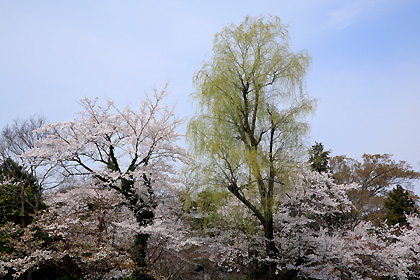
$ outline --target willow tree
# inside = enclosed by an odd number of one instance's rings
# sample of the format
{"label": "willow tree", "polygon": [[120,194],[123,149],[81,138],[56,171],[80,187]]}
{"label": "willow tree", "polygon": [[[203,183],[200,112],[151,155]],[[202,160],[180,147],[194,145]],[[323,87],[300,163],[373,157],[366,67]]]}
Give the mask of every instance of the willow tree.
{"label": "willow tree", "polygon": [[267,267],[266,279],[274,279],[276,267],[275,260],[281,254],[273,241],[274,232],[273,215],[276,206],[275,195],[283,192],[287,185],[288,178],[296,164],[297,157],[303,146],[302,140],[308,129],[308,125],[303,118],[313,110],[314,101],[305,94],[303,85],[306,73],[312,60],[306,51],[293,52],[290,47],[287,26],[283,25],[278,17],[271,17],[267,19],[260,17],[255,18],[247,16],[239,26],[232,25],[225,28],[219,33],[215,35],[212,60],[204,64],[196,74],[194,81],[197,92],[192,95],[199,105],[198,114],[191,119],[188,125],[187,138],[193,153],[199,158],[209,183],[227,189],[251,212],[261,227],[261,236],[265,239]]}

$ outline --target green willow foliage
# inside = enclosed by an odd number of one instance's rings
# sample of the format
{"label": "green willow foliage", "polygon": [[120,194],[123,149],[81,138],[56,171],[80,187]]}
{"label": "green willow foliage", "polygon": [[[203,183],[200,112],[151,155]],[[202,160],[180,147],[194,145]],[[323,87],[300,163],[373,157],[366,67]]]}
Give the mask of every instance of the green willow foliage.
{"label": "green willow foliage", "polygon": [[[213,49],[214,55],[211,63],[205,63],[200,71],[195,75],[194,84],[198,90],[193,96],[201,108],[201,113],[190,121],[188,127],[188,139],[194,151],[200,155],[208,155],[229,160],[236,166],[246,154],[246,161],[255,168],[267,162],[267,154],[256,154],[255,147],[261,147],[258,152],[266,152],[270,145],[270,139],[274,139],[273,148],[273,156],[277,155],[283,151],[288,152],[293,148],[300,147],[301,136],[307,132],[309,126],[304,122],[299,121],[308,113],[312,111],[315,101],[306,96],[303,89],[303,79],[310,64],[311,59],[305,51],[294,53],[290,50],[288,42],[289,36],[285,25],[280,24],[280,18],[274,17],[267,21],[263,18],[256,18],[246,17],[243,23],[237,27],[233,25],[225,28],[221,33],[216,34]],[[284,157],[288,153],[282,153]]]}
{"label": "green willow foliage", "polygon": [[232,25],[225,28],[215,36],[212,61],[204,64],[201,70],[197,72],[194,81],[197,92],[192,95],[200,107],[200,111],[188,124],[187,137],[193,152],[202,160],[201,167],[205,176],[210,184],[226,188],[242,202],[259,220],[264,230],[264,236],[267,240],[267,255],[273,256],[277,255],[277,250],[271,242],[273,234],[273,217],[274,197],[287,183],[287,179],[296,163],[297,155],[302,151],[303,143],[302,139],[309,127],[303,118],[314,109],[315,101],[304,93],[304,79],[311,62],[311,58],[306,51],[294,52],[290,50],[287,26],[281,24],[279,17],[262,18],[247,17],[239,26]]}

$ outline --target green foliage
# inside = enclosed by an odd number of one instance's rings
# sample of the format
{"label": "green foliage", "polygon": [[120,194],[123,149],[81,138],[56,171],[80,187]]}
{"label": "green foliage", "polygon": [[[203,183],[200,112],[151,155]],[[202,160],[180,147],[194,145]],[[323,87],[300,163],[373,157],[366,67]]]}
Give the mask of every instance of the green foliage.
{"label": "green foliage", "polygon": [[18,226],[17,226],[13,223],[9,222],[0,226],[0,251],[3,255],[3,253],[12,254],[15,250],[13,241],[18,239],[23,235],[24,231],[23,229]]}
{"label": "green foliage", "polygon": [[10,158],[8,158],[1,163],[0,168],[0,223],[4,223],[7,221],[12,221],[24,225],[28,224],[32,220],[31,215],[37,210],[45,208],[45,204],[39,203],[39,196],[37,183],[35,179],[32,175],[25,171],[23,167],[19,165]]}
{"label": "green foliage", "polygon": [[[279,18],[275,17],[267,21],[263,18],[256,18],[246,17],[243,23],[238,26],[229,26],[215,36],[212,63],[206,63],[196,75],[194,82],[198,90],[193,96],[201,107],[200,114],[191,120],[188,126],[188,138],[195,152],[218,157],[224,157],[233,163],[239,163],[245,155],[253,167],[264,163],[258,161],[258,156],[251,150],[249,146],[257,146],[269,140],[271,126],[275,126],[278,132],[281,128],[285,131],[278,141],[286,141],[290,144],[295,140],[295,136],[306,131],[308,127],[305,123],[298,122],[299,118],[312,109],[313,101],[305,96],[302,89],[302,79],[306,72],[311,60],[305,51],[294,53],[289,50],[287,26],[282,25]],[[278,106],[284,106],[283,110],[279,111]]]}
{"label": "green foliage", "polygon": [[[198,90],[193,96],[201,108],[199,115],[191,119],[188,125],[187,138],[193,151],[197,155],[206,159],[201,166],[209,183],[226,187],[233,184],[240,188],[246,188],[255,193],[264,192],[266,180],[283,182],[282,176],[290,165],[298,150],[302,147],[301,137],[309,127],[301,118],[313,109],[314,101],[306,96],[303,91],[303,78],[312,59],[303,51],[295,53],[290,51],[286,26],[282,25],[279,18],[273,17],[269,19],[246,17],[243,23],[238,26],[229,26],[215,36],[212,62],[204,64],[202,69],[197,73],[194,81]],[[270,209],[272,202],[264,199],[263,204]]]}
{"label": "green foliage", "polygon": [[[267,240],[267,254],[273,258],[277,253],[273,240],[273,224],[274,194],[287,184],[287,180],[303,150],[302,138],[308,130],[309,126],[303,119],[308,113],[312,112],[315,102],[304,93],[303,81],[312,59],[305,51],[294,53],[290,48],[287,27],[281,23],[279,17],[270,17],[266,19],[262,17],[253,18],[248,16],[239,26],[232,25],[225,28],[215,36],[212,61],[204,64],[201,70],[197,72],[194,81],[197,91],[192,97],[198,102],[200,113],[189,121],[187,129],[187,136],[192,152],[201,160],[199,165],[207,185],[218,186],[228,190],[246,207],[252,212],[264,229],[264,235]],[[272,278],[276,270],[271,266],[267,275]]]}
{"label": "green foliage", "polygon": [[42,229],[32,224],[25,227],[15,223],[11,222],[7,222],[0,226],[0,254],[3,258],[2,260],[0,257],[0,261],[7,259],[19,257],[24,257],[30,254],[36,250],[41,250],[50,248],[54,245],[54,240]]}
{"label": "green foliage", "polygon": [[315,146],[314,144],[309,151],[309,161],[311,165],[312,170],[320,172],[326,172],[329,168],[329,164],[330,156],[329,158],[330,151],[324,151],[324,147],[322,143],[315,142]]}
{"label": "green foliage", "polygon": [[189,214],[192,214],[192,217],[188,218],[188,221],[193,230],[199,230],[197,229],[207,230],[207,228],[212,228],[220,219],[217,209],[218,209],[226,202],[226,198],[228,194],[226,191],[219,191],[212,189],[208,188],[201,191],[194,195],[193,195],[188,192],[185,196],[189,198],[185,200],[184,207],[184,211]]}
{"label": "green foliage", "polygon": [[389,192],[388,196],[385,201],[384,206],[386,211],[385,218],[389,225],[396,225],[394,224],[407,225],[406,215],[413,214],[418,214],[419,210],[415,200],[418,197],[415,197],[406,190],[401,186],[397,185],[394,189]]}

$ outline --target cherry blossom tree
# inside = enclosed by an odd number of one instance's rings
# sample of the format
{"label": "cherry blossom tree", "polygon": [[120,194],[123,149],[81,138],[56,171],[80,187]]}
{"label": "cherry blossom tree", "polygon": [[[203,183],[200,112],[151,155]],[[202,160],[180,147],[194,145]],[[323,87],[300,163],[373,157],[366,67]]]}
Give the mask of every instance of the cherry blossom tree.
{"label": "cherry blossom tree", "polygon": [[[175,130],[182,121],[174,116],[174,110],[161,104],[166,94],[166,87],[163,91],[154,90],[153,98],[148,98],[141,103],[138,111],[134,111],[128,106],[122,110],[118,109],[112,101],[108,100],[105,105],[99,105],[98,99],[92,100],[85,98],[79,102],[84,109],[75,120],[62,123],[48,124],[38,130],[38,134],[45,132],[49,135],[37,143],[36,147],[25,153],[24,157],[34,164],[47,161],[57,163],[64,167],[68,176],[87,175],[94,178],[105,187],[118,193],[122,198],[125,204],[132,213],[139,227],[146,227],[152,224],[155,217],[154,211],[157,206],[156,196],[164,191],[170,183],[173,170],[172,163],[182,158],[184,150],[175,144],[180,136]],[[136,267],[134,274],[147,280],[146,248],[150,234],[140,232],[135,235],[134,242],[134,248],[131,255]]]}
{"label": "cherry blossom tree", "polygon": [[[190,211],[197,219],[205,217],[212,220],[207,223],[208,247],[212,257],[221,266],[231,270],[244,270],[252,280],[262,276],[259,272],[267,261],[276,263],[277,276],[281,279],[291,279],[296,276],[305,279],[373,279],[380,276],[385,276],[401,279],[420,276],[416,265],[420,260],[419,249],[419,216],[406,217],[411,225],[403,228],[390,227],[385,224],[380,227],[374,226],[371,222],[352,219],[351,211],[354,207],[346,194],[351,189],[359,187],[355,185],[337,185],[329,174],[310,171],[309,168],[301,168],[290,181],[290,187],[276,194],[274,213],[274,241],[279,251],[278,257],[269,259],[264,249],[263,229],[254,214],[229,194],[216,210],[216,214],[202,211]],[[246,194],[256,198],[256,194]]]}
{"label": "cherry blossom tree", "polygon": [[[173,191],[156,197],[158,204],[155,210],[154,223],[144,227],[139,226],[133,213],[126,204],[124,197],[115,190],[101,185],[88,183],[82,186],[64,191],[50,192],[45,196],[45,201],[49,206],[48,212],[36,217],[35,221],[25,228],[15,224],[9,223],[0,228],[0,235],[13,235],[1,255],[0,276],[12,269],[17,277],[30,268],[40,268],[50,265],[62,270],[71,269],[70,276],[88,279],[116,279],[130,275],[135,268],[135,263],[129,258],[132,242],[136,233],[142,232],[150,235],[147,257],[152,275],[158,279],[195,279],[194,270],[208,270],[202,266],[218,263],[223,271],[233,271],[228,275],[232,280],[236,270],[249,272],[248,268],[267,262],[264,246],[264,240],[259,232],[263,230],[250,211],[243,207],[227,193],[223,195],[215,214],[189,209],[190,217],[208,218],[207,227],[202,229],[208,236],[197,235],[200,231],[191,229],[185,226],[182,207]],[[275,227],[275,242],[280,251],[279,257],[272,260],[276,265],[278,273],[285,279],[296,276],[306,279],[374,279],[380,275],[401,279],[420,276],[417,265],[420,260],[420,220],[418,216],[407,216],[407,226],[401,227],[384,225],[380,229],[365,221],[354,221],[346,216],[353,207],[344,193],[353,186],[334,184],[330,176],[316,172],[302,171],[295,176],[291,188],[276,196]],[[205,264],[199,259],[203,256],[209,258]],[[13,252],[5,250],[13,246]],[[45,237],[39,238],[41,232]]]}
{"label": "cherry blossom tree", "polygon": [[[120,277],[129,275],[132,271],[133,265],[129,255],[130,250],[137,224],[131,211],[125,206],[121,206],[122,202],[114,191],[101,189],[96,186],[85,186],[57,192],[49,192],[45,198],[45,203],[49,204],[48,210],[36,216],[34,222],[26,228],[14,230],[22,233],[10,239],[11,254],[5,256],[4,268],[14,272],[15,278],[31,269],[35,272],[43,267],[48,266],[73,277],[83,277],[93,279],[102,279],[118,272]],[[45,238],[36,238],[40,231]],[[24,244],[28,241],[32,242],[30,246]]]}
{"label": "cherry blossom tree", "polygon": [[[154,210],[154,222],[145,227],[139,226],[133,213],[126,204],[123,196],[116,191],[89,179],[80,186],[49,192],[44,195],[44,202],[48,205],[48,209],[35,217],[34,222],[26,228],[10,223],[0,227],[0,236],[8,236],[4,251],[2,251],[0,277],[8,273],[16,277],[29,275],[29,271],[34,272],[34,278],[47,268],[56,273],[74,278],[93,279],[119,279],[130,276],[136,267],[130,256],[135,235],[141,233],[150,235],[146,255],[150,275],[158,279],[192,279],[204,273],[200,268],[208,255],[197,257],[197,252],[194,248],[201,243],[185,223],[183,217],[183,205],[180,201],[180,193],[176,188],[168,189],[156,196],[157,206]],[[44,238],[39,238],[41,232]]]}
{"label": "cherry blossom tree", "polygon": [[60,251],[53,250],[50,246],[50,241],[44,234],[43,230],[39,228],[36,220],[24,228],[19,224],[8,222],[0,226],[0,238],[1,242],[0,257],[0,278],[8,279],[12,276],[16,279],[26,273],[26,279],[33,279],[32,275],[34,271],[42,269],[51,262],[56,262],[64,257]]}

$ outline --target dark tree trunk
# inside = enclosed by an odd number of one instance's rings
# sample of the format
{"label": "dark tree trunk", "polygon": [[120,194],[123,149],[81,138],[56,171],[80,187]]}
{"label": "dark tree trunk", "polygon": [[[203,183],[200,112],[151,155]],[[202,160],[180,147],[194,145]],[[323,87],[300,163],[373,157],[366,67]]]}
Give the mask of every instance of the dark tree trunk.
{"label": "dark tree trunk", "polygon": [[275,280],[277,276],[276,273],[276,264],[273,260],[277,259],[279,252],[275,244],[274,239],[274,231],[273,218],[271,217],[265,221],[264,228],[264,236],[266,240],[266,253],[270,260],[266,265],[266,271],[264,275],[264,279],[269,280]]}
{"label": "dark tree trunk", "polygon": [[133,273],[131,279],[136,280],[154,280],[154,279],[149,273],[147,266],[147,251],[146,253],[148,240],[150,236],[149,234],[136,234],[134,243],[133,247],[132,258],[137,267]]}
{"label": "dark tree trunk", "polygon": [[33,277],[33,268],[29,268],[27,272],[27,280],[32,280],[33,279],[32,275]]}
{"label": "dark tree trunk", "polygon": [[[132,250],[132,258],[135,264],[136,264],[136,268],[132,275],[132,279],[139,280],[155,280],[149,273],[147,262],[147,247],[148,241],[150,237],[150,234],[140,233],[135,235],[135,239]],[[138,210],[136,217],[137,221],[140,226],[145,226],[149,225],[153,222],[154,214],[153,210],[145,209],[144,208]]]}
{"label": "dark tree trunk", "polygon": [[[139,226],[141,227],[145,227],[152,224],[154,219],[154,210],[157,206],[152,187],[152,180],[145,173],[142,176],[143,183],[148,193],[147,197],[143,197],[136,191],[135,184],[135,179],[130,174],[128,178],[120,177],[121,182],[120,186],[111,186],[125,197],[128,206],[133,213]],[[135,235],[135,239],[132,249],[132,259],[136,266],[131,278],[133,280],[155,280],[149,273],[147,262],[147,245],[151,234],[140,233]],[[122,173],[114,153],[114,148],[111,144],[109,154],[108,164],[107,166],[109,170],[116,171]],[[137,155],[132,161],[125,174],[135,171],[136,167]],[[140,161],[147,166],[149,158],[147,157]],[[105,178],[98,178],[104,182],[109,182]]]}
{"label": "dark tree trunk", "polygon": [[[150,234],[140,233],[135,235],[135,239],[132,250],[132,258],[136,266],[136,268],[132,275],[132,279],[139,280],[152,280],[156,279],[150,275],[147,262],[147,247]],[[156,206],[153,193],[150,182],[145,175],[144,180],[145,185],[148,190],[149,194],[148,198],[144,199],[137,195],[134,195],[131,197],[136,199],[130,201],[132,210],[140,227],[145,227],[152,224],[154,220],[154,209]]]}

